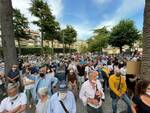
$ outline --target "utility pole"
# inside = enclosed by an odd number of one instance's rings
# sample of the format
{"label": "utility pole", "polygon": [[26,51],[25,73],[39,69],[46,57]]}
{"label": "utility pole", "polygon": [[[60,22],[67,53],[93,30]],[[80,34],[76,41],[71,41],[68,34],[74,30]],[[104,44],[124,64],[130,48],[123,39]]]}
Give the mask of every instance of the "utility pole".
{"label": "utility pole", "polygon": [[65,56],[65,50],[64,39],[64,33],[64,31],[62,36],[63,36],[62,38],[63,42],[63,56]]}

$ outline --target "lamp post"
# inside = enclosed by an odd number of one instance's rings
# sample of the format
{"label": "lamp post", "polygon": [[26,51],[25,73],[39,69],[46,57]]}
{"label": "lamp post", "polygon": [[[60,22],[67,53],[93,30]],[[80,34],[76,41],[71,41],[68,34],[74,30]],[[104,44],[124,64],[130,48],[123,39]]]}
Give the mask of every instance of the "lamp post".
{"label": "lamp post", "polygon": [[65,51],[64,38],[64,31],[62,36],[63,46],[63,54],[65,57]]}

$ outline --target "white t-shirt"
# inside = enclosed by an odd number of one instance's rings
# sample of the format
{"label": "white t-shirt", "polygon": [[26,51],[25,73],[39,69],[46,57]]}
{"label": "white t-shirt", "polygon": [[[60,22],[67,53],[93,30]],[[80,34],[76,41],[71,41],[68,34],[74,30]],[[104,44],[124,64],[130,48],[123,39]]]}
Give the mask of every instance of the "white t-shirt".
{"label": "white t-shirt", "polygon": [[[14,109],[20,105],[26,105],[27,103],[27,98],[25,94],[23,93],[21,93],[19,94],[17,99],[13,101],[11,101],[10,97],[5,97],[7,98],[3,99],[0,105],[0,112],[3,112],[4,110],[9,111]],[[26,112],[21,112],[24,113]]]}

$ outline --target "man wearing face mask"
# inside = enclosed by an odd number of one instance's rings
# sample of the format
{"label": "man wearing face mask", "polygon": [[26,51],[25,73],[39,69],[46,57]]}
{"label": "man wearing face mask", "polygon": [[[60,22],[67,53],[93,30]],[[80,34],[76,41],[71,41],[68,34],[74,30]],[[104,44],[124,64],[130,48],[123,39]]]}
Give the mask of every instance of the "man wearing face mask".
{"label": "man wearing face mask", "polygon": [[79,98],[83,101],[83,104],[87,106],[87,112],[90,113],[103,113],[102,106],[101,108],[102,104],[102,101],[105,97],[101,84],[99,80],[97,80],[98,72],[94,71],[90,71],[88,75],[88,79],[90,80],[88,80],[82,84],[81,89],[79,94]]}
{"label": "man wearing face mask", "polygon": [[7,78],[9,83],[14,83],[19,82],[19,77],[20,79],[18,67],[17,65],[12,65],[12,67],[10,71],[8,73]]}
{"label": "man wearing face mask", "polygon": [[72,92],[70,91],[68,91],[66,82],[62,81],[59,85],[59,91],[57,92],[53,95],[52,96],[49,102],[47,113],[76,113],[76,105],[74,96]]}
{"label": "man wearing face mask", "polygon": [[127,92],[127,88],[126,84],[125,77],[122,76],[119,68],[118,67],[115,71],[115,74],[111,76],[110,75],[109,81],[110,91],[110,95],[112,99],[112,105],[113,113],[117,113],[117,103],[119,99],[121,99],[126,103],[128,108],[127,109],[127,113],[132,113],[131,110],[131,101],[128,97],[126,93]]}
{"label": "man wearing face mask", "polygon": [[9,83],[7,87],[7,89],[8,97],[7,97],[3,100],[2,101],[0,107],[0,113],[25,113],[26,106],[27,102],[27,98],[25,94],[23,93],[18,93],[18,85],[15,83]]}
{"label": "man wearing face mask", "polygon": [[51,96],[52,94],[51,89],[55,87],[58,81],[58,79],[56,77],[50,76],[46,74],[46,67],[41,67],[43,68],[40,68],[39,72],[39,76],[33,76],[29,75],[28,78],[35,81],[34,92],[33,90],[35,101],[37,102],[39,100],[38,91],[40,88],[45,87],[48,89],[48,95]]}

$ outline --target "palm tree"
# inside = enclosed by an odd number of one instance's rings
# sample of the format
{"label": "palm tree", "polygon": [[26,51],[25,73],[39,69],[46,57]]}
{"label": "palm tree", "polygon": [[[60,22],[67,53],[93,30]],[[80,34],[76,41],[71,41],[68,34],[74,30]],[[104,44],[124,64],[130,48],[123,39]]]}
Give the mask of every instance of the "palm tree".
{"label": "palm tree", "polygon": [[[40,20],[36,21],[32,22],[40,27],[41,35],[42,33],[41,40],[41,46],[43,49],[43,40],[48,40],[52,42],[52,49],[53,47],[53,43],[54,39],[55,39],[59,36],[57,36],[58,34],[59,28],[60,30],[59,23],[55,21],[55,17],[52,14],[51,10],[48,5],[48,3],[41,0],[32,0],[32,4],[29,10],[30,10],[30,11],[33,15],[39,19]],[[43,50],[42,48],[42,52],[43,54]],[[53,52],[52,53],[53,55]]]}
{"label": "palm tree", "polygon": [[31,38],[29,35],[28,31],[26,31],[30,28],[28,26],[28,21],[26,17],[22,14],[21,13],[19,9],[14,9],[13,12],[13,19],[14,31],[15,37],[18,43],[18,48],[20,56],[21,54],[21,47],[20,40],[23,39],[27,39]]}
{"label": "palm tree", "polygon": [[144,20],[143,35],[143,57],[142,61],[141,72],[142,78],[147,79],[149,79],[150,81],[150,0],[145,0],[145,5],[144,16]]}
{"label": "palm tree", "polygon": [[11,67],[12,64],[16,64],[17,62],[17,55],[16,51],[14,38],[13,25],[13,11],[12,4],[11,0],[0,0],[0,19],[2,34],[2,42],[3,52],[5,64],[5,72],[7,73]]}

